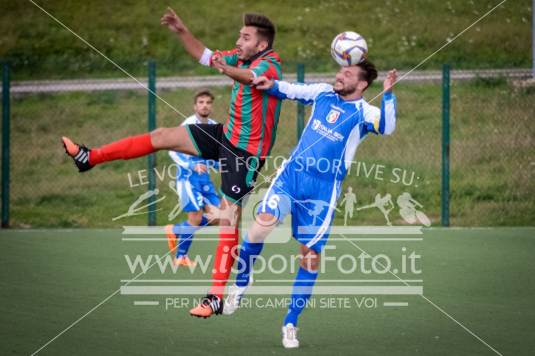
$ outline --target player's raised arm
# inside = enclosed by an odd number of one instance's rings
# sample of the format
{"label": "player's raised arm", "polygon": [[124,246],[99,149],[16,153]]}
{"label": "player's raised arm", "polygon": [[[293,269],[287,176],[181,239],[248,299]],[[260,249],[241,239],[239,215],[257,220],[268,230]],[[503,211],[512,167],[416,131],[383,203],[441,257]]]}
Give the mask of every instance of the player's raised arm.
{"label": "player's raised arm", "polygon": [[191,33],[182,20],[175,12],[172,8],[168,7],[161,19],[161,25],[167,26],[169,30],[177,34],[178,38],[182,43],[187,52],[193,57],[198,60],[200,60],[205,52],[206,46]]}
{"label": "player's raised arm", "polygon": [[211,66],[217,69],[221,73],[226,75],[232,79],[237,81],[243,84],[251,84],[254,77],[252,70],[239,68],[235,66],[227,64],[225,58],[218,51],[211,56]]}
{"label": "player's raised arm", "polygon": [[283,81],[269,79],[263,76],[254,79],[253,82],[257,89],[267,91],[269,95],[275,96],[280,99],[285,99],[296,100],[306,105],[311,105],[317,97],[317,96],[323,92],[329,92],[333,90],[332,86],[324,83],[314,84],[295,84]]}
{"label": "player's raised arm", "polygon": [[393,70],[389,71],[385,80],[383,84],[384,92],[381,104],[381,116],[379,124],[379,133],[381,134],[388,135],[392,134],[395,128],[396,124],[396,98],[393,93],[393,86],[395,85],[397,78],[397,72],[394,68]]}
{"label": "player's raised arm", "polygon": [[391,135],[395,129],[396,123],[396,98],[392,91],[392,89],[397,79],[397,73],[395,69],[388,72],[387,76],[383,84],[383,96],[380,109],[371,105],[364,106],[364,118],[367,123],[367,130],[373,133],[383,135]]}
{"label": "player's raised arm", "polygon": [[255,78],[252,83],[258,90],[265,90],[263,91],[270,90],[273,86],[275,81],[264,76],[260,76],[260,77]]}

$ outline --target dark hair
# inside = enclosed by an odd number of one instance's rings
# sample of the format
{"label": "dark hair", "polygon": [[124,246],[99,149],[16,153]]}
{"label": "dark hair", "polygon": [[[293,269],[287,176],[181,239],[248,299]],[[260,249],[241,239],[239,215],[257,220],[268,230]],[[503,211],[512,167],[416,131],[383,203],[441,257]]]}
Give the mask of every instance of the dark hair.
{"label": "dark hair", "polygon": [[368,83],[368,87],[370,86],[377,77],[378,75],[377,69],[373,63],[367,60],[364,60],[364,61],[356,65],[361,69],[360,74],[360,80],[364,80]]}
{"label": "dark hair", "polygon": [[260,14],[250,13],[246,13],[243,17],[244,26],[252,26],[257,28],[257,34],[268,42],[268,48],[272,48],[272,46],[274,41],[275,35],[276,30],[274,25],[269,18],[265,16]]}
{"label": "dark hair", "polygon": [[212,102],[215,98],[213,94],[207,89],[203,89],[196,92],[196,93],[194,97],[194,104],[196,104],[199,97],[207,96],[211,98],[212,100]]}

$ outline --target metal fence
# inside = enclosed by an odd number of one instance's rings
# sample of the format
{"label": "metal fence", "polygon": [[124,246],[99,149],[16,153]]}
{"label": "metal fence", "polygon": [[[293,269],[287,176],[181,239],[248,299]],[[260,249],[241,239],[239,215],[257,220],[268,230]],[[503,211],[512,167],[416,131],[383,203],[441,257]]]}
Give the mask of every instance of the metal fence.
{"label": "metal fence", "polygon": [[535,219],[535,80],[506,80],[502,78],[493,79],[480,79],[464,84],[453,81],[451,89],[451,131],[451,165],[450,169],[451,191],[450,218],[454,224],[471,225],[507,225],[511,226],[534,225]]}
{"label": "metal fence", "polygon": [[[356,159],[345,182],[341,200],[351,190],[357,197],[353,219],[356,224],[407,224],[407,217],[400,202],[408,196],[434,225],[528,225],[535,221],[533,148],[535,97],[533,90],[511,82],[530,75],[530,70],[472,71],[452,70],[451,81],[443,81],[443,71],[411,72],[395,89],[398,100],[398,122],[395,134],[390,137],[370,137],[359,148]],[[3,103],[4,116],[2,142],[3,152],[2,223],[14,227],[115,227],[126,225],[167,224],[178,200],[169,184],[175,178],[166,152],[158,152],[152,161],[145,159],[113,162],[85,174],[77,174],[59,142],[63,134],[92,147],[123,137],[147,131],[157,126],[175,126],[192,113],[193,95],[199,87],[209,87],[216,95],[213,118],[224,123],[228,108],[230,80],[220,77],[156,78],[154,71],[140,82],[153,86],[159,97],[148,94],[146,89],[132,80],[36,81],[17,82],[15,73],[11,73],[11,87],[5,71],[3,94],[8,100]],[[273,156],[258,179],[258,188],[266,186],[278,163],[291,152],[310,110],[289,102],[283,104]],[[151,199],[158,202],[152,216],[145,208],[128,215],[129,209],[145,192],[159,190]],[[304,74],[304,66],[299,66],[297,75],[286,75],[287,80],[323,81],[332,82],[334,74]],[[377,83],[367,91],[366,99],[379,107],[382,72]],[[387,215],[375,203],[387,201],[391,203]],[[338,222],[344,219],[343,206],[339,205]],[[447,135],[450,135],[448,162],[444,149],[448,147]],[[215,185],[219,185],[219,176],[214,174]],[[448,176],[451,184],[441,185]]]}

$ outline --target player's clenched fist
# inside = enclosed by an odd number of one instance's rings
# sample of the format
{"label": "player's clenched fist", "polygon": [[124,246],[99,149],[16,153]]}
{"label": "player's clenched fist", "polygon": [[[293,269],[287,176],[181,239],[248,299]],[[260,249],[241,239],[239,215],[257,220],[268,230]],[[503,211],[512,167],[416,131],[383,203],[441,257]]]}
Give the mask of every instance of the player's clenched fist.
{"label": "player's clenched fist", "polygon": [[211,66],[217,69],[220,73],[224,73],[225,65],[226,67],[226,62],[222,55],[219,51],[214,51],[214,53],[211,58]]}
{"label": "player's clenched fist", "polygon": [[165,25],[166,26],[173,32],[177,33],[181,33],[187,31],[187,29],[183,22],[174,11],[174,10],[169,7],[168,7],[161,19],[161,25]]}

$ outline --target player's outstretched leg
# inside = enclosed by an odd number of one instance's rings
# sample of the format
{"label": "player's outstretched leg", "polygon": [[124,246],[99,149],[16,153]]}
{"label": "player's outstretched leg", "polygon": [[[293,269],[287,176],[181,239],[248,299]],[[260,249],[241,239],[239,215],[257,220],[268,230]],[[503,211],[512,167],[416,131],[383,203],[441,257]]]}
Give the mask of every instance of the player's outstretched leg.
{"label": "player's outstretched leg", "polygon": [[161,128],[151,132],[139,135],[127,137],[96,148],[90,149],[85,146],[75,143],[70,139],[66,137],[62,137],[62,142],[66,152],[72,159],[80,172],[84,172],[94,167],[95,165],[110,161],[122,159],[124,160],[136,158],[148,155],[156,151],[164,149],[172,150],[194,155],[200,155],[192,142],[185,126],[171,128]]}
{"label": "player's outstretched leg", "polygon": [[121,159],[130,159],[140,157],[155,152],[156,150],[152,143],[150,133],[128,137],[94,149],[89,149],[82,145],[78,145],[68,138],[64,136],[62,139],[66,152],[73,160],[80,172],[84,172],[103,162]]}

